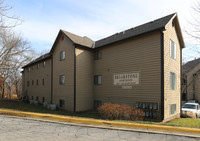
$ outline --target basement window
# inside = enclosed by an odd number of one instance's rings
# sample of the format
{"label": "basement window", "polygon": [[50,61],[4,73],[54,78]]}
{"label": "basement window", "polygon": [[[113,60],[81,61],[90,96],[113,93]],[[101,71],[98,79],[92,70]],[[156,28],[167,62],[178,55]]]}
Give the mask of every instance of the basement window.
{"label": "basement window", "polygon": [[98,100],[94,100],[94,105],[93,106],[94,110],[97,110],[99,106],[103,105],[102,104],[102,101]]}
{"label": "basement window", "polygon": [[59,106],[60,108],[64,108],[65,104],[65,101],[61,99],[59,101]]}
{"label": "basement window", "polygon": [[95,75],[94,78],[94,84],[96,85],[100,85],[102,82],[101,75]]}

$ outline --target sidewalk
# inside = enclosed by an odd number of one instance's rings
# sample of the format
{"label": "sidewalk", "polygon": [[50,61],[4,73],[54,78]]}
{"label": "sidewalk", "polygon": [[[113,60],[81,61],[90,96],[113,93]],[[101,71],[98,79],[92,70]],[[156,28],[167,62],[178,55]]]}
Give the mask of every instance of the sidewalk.
{"label": "sidewalk", "polygon": [[142,124],[132,123],[120,122],[104,120],[98,120],[87,118],[72,117],[68,116],[64,116],[49,114],[45,114],[29,112],[18,111],[14,110],[0,109],[0,114],[23,117],[30,117],[35,119],[36,120],[41,120],[49,122],[58,122],[64,124],[71,124],[81,126],[86,126],[98,128],[105,128],[119,130],[135,131],[140,132],[156,133],[163,134],[171,134],[180,136],[199,137],[200,137],[200,129],[196,128],[175,127],[171,126],[158,125]]}

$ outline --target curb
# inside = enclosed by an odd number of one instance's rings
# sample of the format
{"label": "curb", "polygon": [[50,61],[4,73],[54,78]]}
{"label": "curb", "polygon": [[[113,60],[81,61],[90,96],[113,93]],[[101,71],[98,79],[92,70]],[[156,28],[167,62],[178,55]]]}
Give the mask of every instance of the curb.
{"label": "curb", "polygon": [[104,120],[98,120],[86,118],[65,116],[56,115],[48,114],[35,113],[31,112],[26,112],[14,110],[0,109],[0,114],[5,114],[19,116],[23,116],[34,117],[38,118],[54,120],[70,122],[81,123],[87,124],[102,125],[121,127],[135,128],[142,129],[151,130],[151,129],[155,130],[166,131],[185,132],[187,133],[200,134],[200,129],[196,128],[194,128],[178,127],[159,125],[141,124],[135,123],[128,123],[112,121]]}

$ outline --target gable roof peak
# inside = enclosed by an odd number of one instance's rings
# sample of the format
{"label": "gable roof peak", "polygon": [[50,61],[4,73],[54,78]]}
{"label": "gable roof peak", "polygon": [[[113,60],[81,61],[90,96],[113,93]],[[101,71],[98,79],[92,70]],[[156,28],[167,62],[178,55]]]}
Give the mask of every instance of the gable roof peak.
{"label": "gable roof peak", "polygon": [[94,41],[86,36],[82,37],[78,35],[72,33],[61,29],[61,32],[65,34],[74,44],[76,44],[87,47],[91,48],[94,43]]}

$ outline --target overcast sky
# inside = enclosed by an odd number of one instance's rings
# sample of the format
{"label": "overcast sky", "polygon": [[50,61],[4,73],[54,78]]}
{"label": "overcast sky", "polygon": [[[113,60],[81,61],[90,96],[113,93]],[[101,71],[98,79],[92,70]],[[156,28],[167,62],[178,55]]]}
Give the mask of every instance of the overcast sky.
{"label": "overcast sky", "polygon": [[187,23],[191,18],[192,4],[197,0],[5,0],[7,4],[12,5],[13,9],[10,12],[24,20],[23,24],[14,29],[21,33],[25,39],[26,39],[30,42],[31,46],[39,52],[49,51],[53,44],[60,29],[63,29],[81,36],[87,36],[92,39],[95,40],[101,39],[113,34],[136,26],[176,12],[178,13],[178,16],[184,37],[186,47],[183,51],[183,57],[185,62],[199,56],[200,54],[195,54],[194,51],[197,48],[192,43],[190,39],[185,35],[184,29],[187,29],[188,24]]}

